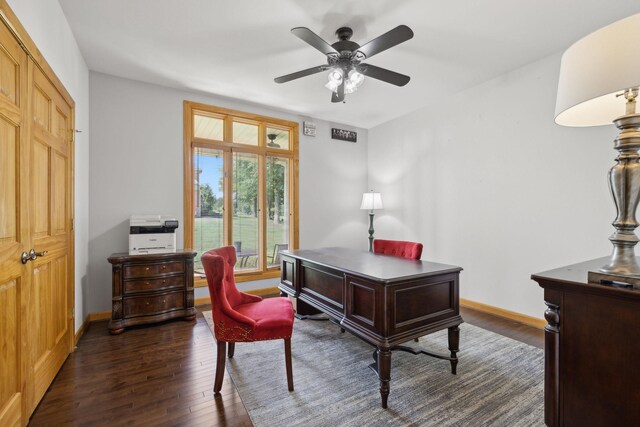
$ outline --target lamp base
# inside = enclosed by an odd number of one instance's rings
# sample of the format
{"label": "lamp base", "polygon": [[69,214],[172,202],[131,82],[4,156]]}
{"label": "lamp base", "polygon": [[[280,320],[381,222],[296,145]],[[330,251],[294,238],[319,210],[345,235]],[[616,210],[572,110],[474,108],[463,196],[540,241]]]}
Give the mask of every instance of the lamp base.
{"label": "lamp base", "polygon": [[636,211],[640,201],[640,143],[640,113],[625,114],[613,121],[620,132],[614,142],[614,148],[619,153],[616,159],[616,163],[610,170],[608,176],[610,192],[616,207],[617,215],[612,224],[615,230],[609,239],[614,247],[609,263],[598,270],[603,273],[626,276],[640,275],[640,266],[634,252],[634,247],[640,240],[634,231],[639,224],[636,218]]}
{"label": "lamp base", "polygon": [[368,240],[369,238],[369,252],[373,252],[373,247],[374,233],[373,222],[374,214],[372,210],[369,214],[369,230],[368,228],[369,235]]}

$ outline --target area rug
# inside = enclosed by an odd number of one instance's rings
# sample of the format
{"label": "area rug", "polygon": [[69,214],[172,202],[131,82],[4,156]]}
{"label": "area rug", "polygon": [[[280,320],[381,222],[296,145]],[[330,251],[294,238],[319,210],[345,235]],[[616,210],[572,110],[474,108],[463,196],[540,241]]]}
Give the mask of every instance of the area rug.
{"label": "area rug", "polygon": [[[451,375],[449,362],[422,355],[418,356],[402,352],[393,352],[388,410],[380,407],[379,382],[376,375],[367,367],[372,361],[372,347],[348,333],[340,333],[338,326],[330,322],[295,320],[292,342],[294,392],[287,392],[283,340],[236,344],[234,359],[227,360],[227,369],[255,426],[532,426],[544,425],[543,399],[544,355],[542,350],[468,324],[461,324],[458,375]],[[409,345],[448,354],[446,330],[421,338]],[[211,312],[204,312],[207,322],[212,329]]]}

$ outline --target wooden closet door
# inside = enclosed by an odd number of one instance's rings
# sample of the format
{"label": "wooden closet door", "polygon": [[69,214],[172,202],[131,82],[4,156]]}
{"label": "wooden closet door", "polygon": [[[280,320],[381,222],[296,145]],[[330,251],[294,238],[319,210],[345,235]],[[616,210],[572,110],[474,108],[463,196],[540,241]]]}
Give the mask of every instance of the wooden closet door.
{"label": "wooden closet door", "polygon": [[31,245],[37,253],[47,252],[31,262],[31,293],[28,307],[30,355],[28,365],[28,398],[27,411],[29,415],[37,405],[73,347],[74,329],[72,270],[72,186],[72,108],[38,66],[29,58],[28,68],[29,76],[30,120],[29,209]]}
{"label": "wooden closet door", "polygon": [[25,315],[25,308],[28,303],[30,288],[30,266],[21,263],[21,253],[31,247],[28,232],[28,200],[24,196],[28,187],[28,156],[26,131],[27,99],[27,56],[16,40],[4,25],[0,25],[0,426],[25,425],[28,419],[24,419],[22,412],[24,403],[23,385],[25,381],[26,366],[25,357],[27,349],[25,336],[28,326]]}

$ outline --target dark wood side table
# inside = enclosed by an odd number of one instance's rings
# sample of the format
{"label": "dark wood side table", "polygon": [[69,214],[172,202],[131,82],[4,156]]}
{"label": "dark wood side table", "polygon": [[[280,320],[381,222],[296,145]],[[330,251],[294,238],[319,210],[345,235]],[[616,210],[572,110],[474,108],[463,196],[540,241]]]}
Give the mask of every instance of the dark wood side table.
{"label": "dark wood side table", "polygon": [[108,260],[112,265],[112,317],[109,323],[108,328],[111,334],[119,334],[128,326],[157,322],[181,317],[187,320],[194,320],[197,312],[194,306],[193,269],[193,262],[196,252],[186,249],[170,253],[137,255],[130,255],[126,253],[117,253],[110,256]]}
{"label": "dark wood side table", "polygon": [[609,258],[601,258],[532,275],[533,279],[544,289],[544,297],[547,308],[545,316],[548,323],[545,330],[545,423],[550,426],[640,426],[640,332],[640,292],[591,283],[587,283],[587,272],[596,270],[607,263]]}

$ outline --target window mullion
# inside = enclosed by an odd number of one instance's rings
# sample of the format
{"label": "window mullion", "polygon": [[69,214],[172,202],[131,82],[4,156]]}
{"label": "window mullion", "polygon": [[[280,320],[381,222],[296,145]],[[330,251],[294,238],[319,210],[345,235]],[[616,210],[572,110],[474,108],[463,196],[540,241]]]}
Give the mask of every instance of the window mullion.
{"label": "window mullion", "polygon": [[258,179],[258,191],[259,213],[259,255],[261,271],[266,271],[267,267],[266,233],[267,227],[266,223],[268,216],[266,206],[266,156],[264,155],[259,156]]}
{"label": "window mullion", "polygon": [[224,167],[224,175],[223,179],[224,191],[223,195],[224,195],[223,203],[224,209],[224,228],[223,232],[225,245],[232,245],[233,227],[233,221],[232,223],[233,211],[232,200],[233,182],[232,178],[233,174],[232,161],[233,151],[230,149],[224,151],[224,159],[223,163]]}

